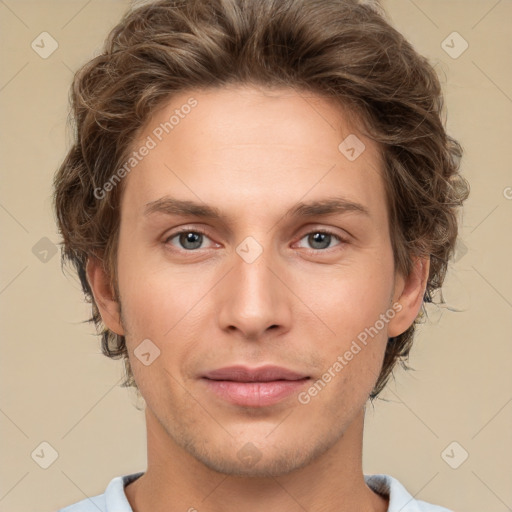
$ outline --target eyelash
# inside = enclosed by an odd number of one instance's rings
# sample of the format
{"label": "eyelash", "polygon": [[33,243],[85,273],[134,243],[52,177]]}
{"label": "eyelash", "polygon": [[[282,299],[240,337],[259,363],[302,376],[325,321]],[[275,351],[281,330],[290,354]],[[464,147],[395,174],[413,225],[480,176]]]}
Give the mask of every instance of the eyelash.
{"label": "eyelash", "polygon": [[[321,229],[316,229],[306,233],[299,239],[299,241],[312,234],[317,234],[319,233],[329,235],[335,238],[341,245],[349,243],[347,239],[340,236],[340,235],[328,230],[320,228]],[[207,233],[203,230],[199,228],[190,229],[184,228],[171,234],[164,240],[164,244],[168,246],[169,241],[183,233],[188,233],[201,234],[209,238]],[[324,249],[304,249],[310,253],[327,252],[336,247],[332,247]],[[187,249],[177,249],[178,251],[182,251],[190,253],[196,252],[200,249],[185,250]]]}

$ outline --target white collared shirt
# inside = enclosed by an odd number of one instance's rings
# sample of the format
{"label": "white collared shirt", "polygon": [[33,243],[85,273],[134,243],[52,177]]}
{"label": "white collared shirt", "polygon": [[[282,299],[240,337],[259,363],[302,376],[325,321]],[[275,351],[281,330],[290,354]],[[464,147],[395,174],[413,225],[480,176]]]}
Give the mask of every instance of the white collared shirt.
{"label": "white collared shirt", "polygon": [[[398,480],[388,475],[380,474],[374,475],[365,475],[366,484],[377,493],[389,498],[388,512],[453,512],[445,508],[414,499]],[[81,501],[59,510],[58,512],[133,512],[123,488],[143,474],[142,472],[112,478],[104,493]]]}

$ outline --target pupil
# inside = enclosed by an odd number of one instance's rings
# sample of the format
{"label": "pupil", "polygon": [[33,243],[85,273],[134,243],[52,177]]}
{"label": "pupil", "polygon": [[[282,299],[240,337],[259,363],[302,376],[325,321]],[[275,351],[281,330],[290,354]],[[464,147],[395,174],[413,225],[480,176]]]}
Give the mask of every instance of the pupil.
{"label": "pupil", "polygon": [[[195,249],[201,246],[201,240],[202,234],[189,232],[181,234],[180,238],[180,242],[184,248],[189,249]],[[325,233],[315,233],[309,236],[313,246],[320,244],[320,247],[314,247],[317,248],[325,248],[329,246],[330,239],[330,235]],[[191,243],[192,247],[188,246],[189,243]]]}
{"label": "pupil", "polygon": [[[182,233],[180,237],[180,242],[185,249],[195,249],[201,246],[201,234],[189,232],[190,233]],[[186,245],[190,243],[192,246]]]}
{"label": "pupil", "polygon": [[[321,248],[325,248],[329,246],[330,239],[330,235],[325,233],[316,233],[312,235],[310,235],[310,236],[312,240],[312,244],[311,245],[316,249]],[[316,244],[320,243],[320,247],[315,247],[315,243]]]}

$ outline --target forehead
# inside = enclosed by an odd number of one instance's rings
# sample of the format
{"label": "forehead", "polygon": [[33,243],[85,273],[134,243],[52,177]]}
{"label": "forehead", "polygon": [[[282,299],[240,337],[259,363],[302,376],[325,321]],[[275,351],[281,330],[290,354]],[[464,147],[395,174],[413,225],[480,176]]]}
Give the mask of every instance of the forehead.
{"label": "forehead", "polygon": [[385,196],[380,152],[377,144],[360,133],[355,123],[358,118],[333,101],[311,93],[287,89],[268,89],[243,86],[232,86],[217,89],[193,90],[177,94],[151,116],[132,147],[135,152],[144,145],[152,147],[125,178],[123,202],[140,211],[148,204],[168,195],[182,199],[199,201],[240,212],[245,209],[264,208],[268,211],[302,201],[338,194],[375,209]]}

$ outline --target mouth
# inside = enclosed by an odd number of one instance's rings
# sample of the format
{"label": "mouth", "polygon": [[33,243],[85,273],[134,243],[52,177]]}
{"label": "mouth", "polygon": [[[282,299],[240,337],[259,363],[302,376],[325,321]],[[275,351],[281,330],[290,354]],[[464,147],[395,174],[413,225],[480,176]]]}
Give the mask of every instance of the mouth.
{"label": "mouth", "polygon": [[310,376],[286,368],[273,365],[267,365],[256,368],[251,368],[240,365],[225,367],[207,372],[202,377],[212,380],[243,382],[247,383],[252,382],[269,382],[281,380],[292,381],[303,379]]}
{"label": "mouth", "polygon": [[234,366],[211,371],[202,376],[201,380],[205,383],[208,390],[225,401],[239,406],[252,407],[261,407],[273,405],[298,392],[312,377],[285,368],[274,366],[268,366],[252,369],[241,366]]}

